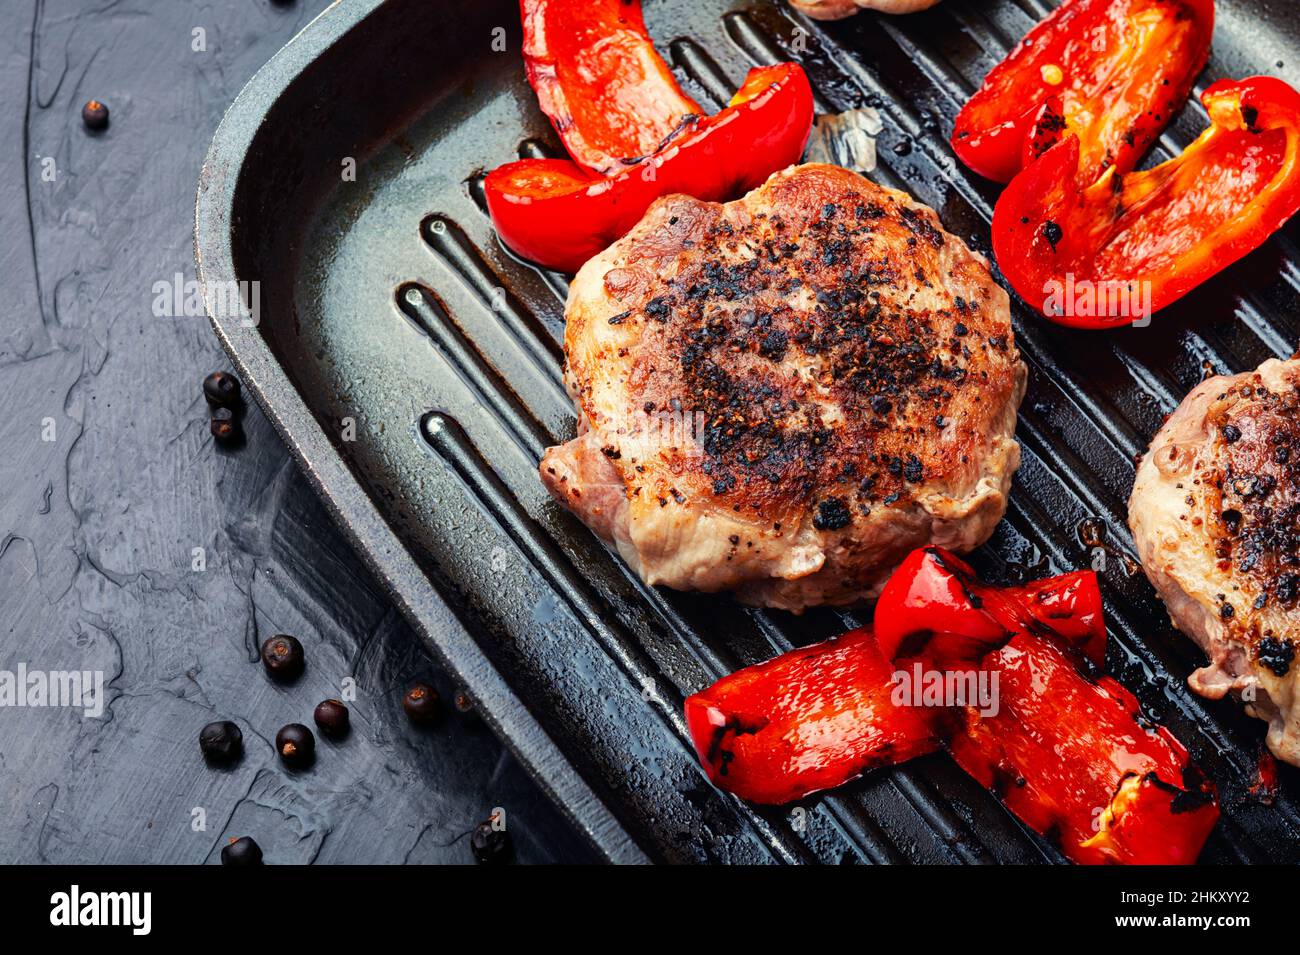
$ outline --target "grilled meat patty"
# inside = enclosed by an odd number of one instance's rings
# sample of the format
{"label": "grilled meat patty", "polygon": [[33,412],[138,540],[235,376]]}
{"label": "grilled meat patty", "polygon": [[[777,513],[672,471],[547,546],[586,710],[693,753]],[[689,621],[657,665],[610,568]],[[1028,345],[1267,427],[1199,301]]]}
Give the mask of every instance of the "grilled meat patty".
{"label": "grilled meat patty", "polygon": [[805,165],[784,170],[738,201],[718,205],[675,194],[657,201],[631,232],[580,269],[566,306],[566,382],[579,410],[579,438],[547,451],[539,471],[551,493],[619,551],[648,583],[705,591],[734,589],[744,602],[794,610],[874,596],[902,556],[928,542],[965,552],[986,540],[1002,514],[1020,450],[1012,435],[1026,375],[1012,337],[1007,294],[992,280],[985,260],[941,228],[934,211],[837,166]]}
{"label": "grilled meat patty", "polygon": [[1189,677],[1189,685],[1200,695],[1217,700],[1232,691],[1241,696],[1249,713],[1269,722],[1267,744],[1276,757],[1300,766],[1300,709],[1293,709],[1300,666],[1292,663],[1300,630],[1300,360],[1268,360],[1255,372],[1206,380],[1193,390],[1160,430],[1140,464],[1129,508],[1129,521],[1144,570],[1164,601],[1174,625],[1197,641],[1211,659]]}

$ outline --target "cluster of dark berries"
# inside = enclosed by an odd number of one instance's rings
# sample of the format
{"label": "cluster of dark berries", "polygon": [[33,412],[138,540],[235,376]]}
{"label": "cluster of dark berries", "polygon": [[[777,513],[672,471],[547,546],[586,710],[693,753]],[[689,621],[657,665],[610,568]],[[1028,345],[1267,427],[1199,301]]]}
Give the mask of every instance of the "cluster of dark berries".
{"label": "cluster of dark berries", "polygon": [[232,374],[221,371],[210,373],[204,380],[203,385],[204,396],[211,408],[210,431],[215,440],[224,444],[231,444],[240,440],[242,436],[239,413],[241,409],[241,388],[239,380]]}
{"label": "cluster of dark berries", "polygon": [[[288,634],[277,634],[265,641],[261,648],[261,660],[268,675],[277,682],[289,682],[297,678],[305,669],[305,654],[301,642]],[[286,766],[297,769],[307,768],[315,759],[315,738],[310,729],[301,723],[292,723],[282,727],[275,737],[276,751]],[[338,739],[346,735],[350,725],[349,710],[340,700],[330,699],[319,703],[314,711],[314,720],[319,730],[327,737]]]}
{"label": "cluster of dark berries", "polygon": [[[305,653],[302,643],[290,634],[275,634],[261,646],[260,658],[267,675],[281,684],[295,680],[305,669]],[[242,732],[232,721],[217,721],[204,726],[199,735],[200,748],[206,759],[214,765],[230,765],[242,755]],[[291,769],[307,769],[315,760],[315,737],[308,727],[300,723],[290,723],[281,728],[275,736],[276,751],[283,763]],[[404,694],[402,704],[409,719],[419,726],[436,722],[441,712],[440,696],[434,688],[424,683],[414,683]],[[485,863],[500,862],[507,858],[511,851],[508,835],[489,821],[481,824],[471,836],[471,849],[476,860]],[[317,729],[328,738],[339,739],[347,735],[350,725],[349,709],[338,699],[326,699],[316,706],[313,715]],[[224,865],[253,865],[262,862],[262,852],[253,839],[245,837],[232,840],[221,852]],[[473,709],[467,694],[457,693],[455,704],[457,711],[467,715]]]}
{"label": "cluster of dark berries", "polygon": [[[289,682],[301,674],[305,666],[305,655],[301,642],[288,634],[276,634],[263,643],[260,656],[267,675],[280,682]],[[238,759],[242,752],[242,733],[237,725],[229,721],[217,721],[207,725],[200,731],[199,740],[202,753],[209,762],[216,765],[228,765]],[[315,755],[315,737],[308,727],[299,723],[290,723],[280,729],[275,736],[276,751],[283,763],[290,768],[303,769],[311,766]],[[321,733],[330,738],[339,739],[348,733],[350,724],[349,711],[338,699],[327,699],[318,704],[314,712],[314,720]],[[262,850],[251,837],[231,840],[221,851],[222,865],[256,865],[262,862]]]}

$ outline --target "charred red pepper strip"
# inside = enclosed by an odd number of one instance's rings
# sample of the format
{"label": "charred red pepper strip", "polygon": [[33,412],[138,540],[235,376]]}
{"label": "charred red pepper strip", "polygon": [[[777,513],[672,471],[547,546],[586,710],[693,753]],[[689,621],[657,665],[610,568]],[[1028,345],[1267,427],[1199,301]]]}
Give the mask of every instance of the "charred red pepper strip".
{"label": "charred red pepper strip", "polygon": [[1106,634],[1103,603],[1094,572],[1080,571],[1012,587],[993,587],[979,580],[970,566],[943,548],[927,547],[912,552],[889,579],[876,605],[874,627],[879,648],[886,659],[899,660],[922,656],[936,668],[952,668],[976,663],[986,654],[1003,646],[1015,633],[1026,632],[1064,643],[1098,666],[1104,665]]}
{"label": "charred red pepper strip", "polygon": [[858,629],[819,644],[794,650],[765,663],[738,671],[685,700],[685,718],[703,766],[713,784],[755,803],[780,804],[840,785],[871,769],[904,761],[939,748],[920,710],[896,707],[891,702],[893,666],[879,654],[870,629]]}
{"label": "charred red pepper strip", "polygon": [[1122,174],[1131,170],[1165,126],[1182,107],[1208,57],[1214,22],[1214,0],[1067,0],[1036,26],[990,74],[957,116],[951,144],[964,163],[983,176],[1004,183],[1068,133],[1080,137],[1080,171],[1089,184],[1110,164]]}
{"label": "charred red pepper strip", "polygon": [[1094,183],[1081,180],[1078,171],[1079,141],[1071,135],[1019,175],[998,199],[993,220],[993,248],[1004,275],[1023,299],[1060,324],[1092,328],[1119,326],[1165,307],[1263,243],[1300,208],[1300,93],[1276,78],[1258,77],[1214,83],[1201,97],[1213,124],[1179,156],[1154,168],[1122,176],[1110,169]]}
{"label": "charred red pepper strip", "polygon": [[485,184],[489,211],[501,239],[517,253],[547,267],[571,273],[634,226],[657,197],[682,192],[707,201],[725,200],[761,184],[770,174],[800,159],[812,127],[813,106],[811,89],[802,68],[793,62],[753,69],[727,109],[703,121],[646,160],[614,176],[597,180],[588,179],[575,163],[558,160],[524,160],[506,164],[487,175]]}
{"label": "charred red pepper strip", "polygon": [[[952,735],[946,745],[963,768],[997,795],[1028,826],[1057,840],[1065,856],[1079,863],[1178,864],[1194,862],[1219,815],[1213,787],[1189,761],[1184,747],[1166,730],[1144,728],[1136,699],[1111,678],[1089,679],[1074,668],[1068,647],[1080,646],[1095,658],[1098,634],[1105,636],[1095,578],[1074,574],[1004,591],[1016,595],[995,611],[975,604],[966,590],[973,583],[989,594],[997,592],[976,580],[967,565],[935,547],[904,562],[901,612],[917,616],[896,631],[904,636],[954,625],[967,640],[953,645],[966,650],[1005,639],[1005,628],[1029,617],[1038,622],[1062,622],[1066,640],[1020,632],[982,660],[981,668],[997,674],[997,712],[966,708],[946,710],[894,706],[894,668],[876,648],[870,630],[861,629],[738,672],[686,700],[686,721],[700,757],[713,783],[755,802],[784,803],[847,781],[866,771],[933,750],[936,728]],[[1026,597],[1042,605],[1034,612],[1016,604]],[[945,645],[932,639],[919,645],[922,653]]]}
{"label": "charred red pepper strip", "polygon": [[984,716],[969,706],[964,711],[964,724],[947,745],[959,766],[1000,797],[1009,810],[1035,831],[1054,838],[1067,858],[1082,864],[1187,864],[1194,863],[1219,814],[1213,787],[1191,763],[1183,746],[1164,728],[1144,729],[1135,697],[1109,677],[1091,681],[1079,673],[1062,650],[1049,641],[1021,633],[983,664],[998,677],[998,712]]}
{"label": "charred red pepper strip", "polygon": [[706,112],[680,88],[670,69],[657,52],[646,30],[639,0],[520,0],[523,29],[523,51],[528,77],[542,109],[551,120],[574,162],[597,175],[611,175],[657,150],[667,140],[685,131]]}

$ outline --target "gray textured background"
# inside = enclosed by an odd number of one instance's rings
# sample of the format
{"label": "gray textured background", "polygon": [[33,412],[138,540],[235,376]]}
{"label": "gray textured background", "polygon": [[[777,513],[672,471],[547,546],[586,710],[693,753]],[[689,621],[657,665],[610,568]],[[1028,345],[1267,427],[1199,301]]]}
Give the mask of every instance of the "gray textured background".
{"label": "gray textured background", "polygon": [[[453,691],[336,531],[271,428],[254,406],[245,413],[246,446],[230,452],[213,447],[200,387],[203,374],[228,365],[204,317],[159,318],[152,315],[153,283],[193,277],[192,212],[198,171],[212,132],[244,81],[327,2],[252,0],[5,0],[0,5],[0,216],[0,275],[5,293],[0,356],[0,668],[104,670],[108,709],[99,721],[62,708],[0,708],[0,862],[212,862],[229,835],[254,835],[270,862],[469,862],[468,831],[495,806],[505,807],[520,861],[586,860],[587,851],[487,729],[453,712],[433,730],[412,728],[400,711],[400,692],[412,678],[430,679],[448,699]],[[316,766],[306,773],[286,772],[269,743],[284,722],[311,722],[311,709],[350,673],[359,684],[351,737],[339,745],[320,740]],[[275,631],[296,634],[307,648],[308,671],[288,689],[270,684],[257,662],[257,646]],[[246,756],[230,771],[209,770],[198,755],[197,730],[214,718],[234,718],[244,732]],[[113,125],[103,136],[86,133],[79,106],[92,96],[109,104]],[[191,830],[194,808],[206,810],[207,831]],[[207,570],[190,569],[195,547],[205,548]],[[205,29],[206,53],[191,49],[197,27]],[[55,162],[54,182],[41,179],[47,156]],[[41,440],[45,419],[53,419],[54,441]]]}

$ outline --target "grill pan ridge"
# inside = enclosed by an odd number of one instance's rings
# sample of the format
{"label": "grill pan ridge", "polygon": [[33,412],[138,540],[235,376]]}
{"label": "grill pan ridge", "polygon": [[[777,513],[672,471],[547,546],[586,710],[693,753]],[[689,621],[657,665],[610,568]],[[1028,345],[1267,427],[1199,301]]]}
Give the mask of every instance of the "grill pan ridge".
{"label": "grill pan ridge", "polygon": [[[681,715],[681,699],[725,673],[866,621],[863,611],[818,610],[801,617],[740,607],[730,599],[649,589],[583,527],[548,499],[535,474],[540,449],[574,435],[574,414],[561,380],[565,277],[521,263],[497,243],[484,210],[482,171],[515,156],[559,155],[560,149],[523,78],[515,2],[340,0],[311,24],[250,82],[219,128],[200,180],[195,245],[205,292],[234,279],[261,281],[261,326],[214,313],[213,325],[247,382],[362,555],[448,670],[468,687],[492,725],[603,857],[611,861],[1035,863],[1063,860],[940,753],[787,808],[751,807],[712,788],[697,768]],[[1220,783],[1224,817],[1202,856],[1205,862],[1300,862],[1300,814],[1291,767],[1272,807],[1249,797],[1264,728],[1232,703],[1198,699],[1183,682],[1201,654],[1172,628],[1140,571],[1134,572],[1124,516],[1136,456],[1183,395],[1208,372],[1241,372],[1300,343],[1300,228],[1292,222],[1268,244],[1141,328],[1089,334],[1049,325],[1015,302],[1016,336],[1031,376],[1017,431],[1024,452],[1007,516],[973,561],[989,577],[1007,579],[1085,566],[1101,540],[1111,639],[1108,667]],[[810,21],[769,0],[734,3],[646,0],[646,22],[673,68],[699,102],[720,109],[752,64],[798,58],[810,73],[820,112],[872,105],[884,119],[874,179],[936,208],[948,229],[987,254],[995,186],[963,169],[946,142],[956,112],[992,65],[1052,6],[1035,0],[948,0],[924,13],[895,19],[868,13],[831,25]],[[1300,83],[1300,26],[1269,0],[1220,0],[1214,52],[1196,93],[1218,76],[1266,72]],[[1207,121],[1195,99],[1160,140],[1151,162],[1176,154]],[[497,27],[507,28],[507,51],[492,50]],[[356,160],[355,182],[338,175],[344,160]]]}

